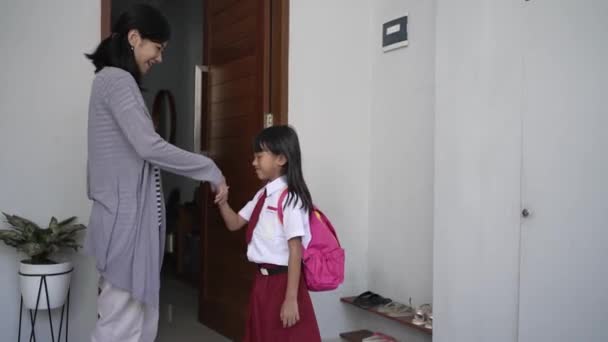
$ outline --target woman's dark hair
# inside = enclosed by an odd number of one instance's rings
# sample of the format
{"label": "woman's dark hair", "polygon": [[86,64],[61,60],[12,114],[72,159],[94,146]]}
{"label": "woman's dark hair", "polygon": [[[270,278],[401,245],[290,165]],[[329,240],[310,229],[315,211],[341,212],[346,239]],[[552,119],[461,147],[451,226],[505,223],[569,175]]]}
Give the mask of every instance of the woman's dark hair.
{"label": "woman's dark hair", "polygon": [[288,160],[283,170],[283,174],[286,175],[289,192],[285,206],[289,206],[292,202],[296,203],[298,198],[301,200],[302,206],[306,211],[310,211],[313,207],[312,197],[303,177],[302,166],[301,153],[298,136],[294,129],[285,125],[280,126],[273,126],[265,129],[259,133],[254,142],[254,149],[255,153],[266,151],[276,155],[282,155]]}
{"label": "woman's dark hair", "polygon": [[142,39],[147,39],[157,43],[164,43],[168,41],[170,37],[170,26],[166,18],[159,10],[152,6],[144,4],[139,4],[133,6],[129,9],[121,14],[112,27],[112,32],[110,36],[103,40],[92,54],[85,54],[86,57],[92,61],[96,68],[95,74],[107,66],[120,68],[130,73],[139,85],[141,78],[141,73],[136,64],[132,49],[128,39],[128,32],[134,29],[138,30]]}

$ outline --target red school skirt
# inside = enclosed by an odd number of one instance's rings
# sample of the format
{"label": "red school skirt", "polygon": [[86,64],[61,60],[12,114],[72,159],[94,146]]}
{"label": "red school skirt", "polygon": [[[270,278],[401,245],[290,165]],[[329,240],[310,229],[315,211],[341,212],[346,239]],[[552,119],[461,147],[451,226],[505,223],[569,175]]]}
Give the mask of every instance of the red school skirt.
{"label": "red school skirt", "polygon": [[289,328],[284,328],[280,316],[281,308],[284,301],[287,286],[288,274],[284,273],[273,275],[262,275],[258,270],[255,277],[250,299],[244,342],[320,342],[321,338],[311,299],[302,273],[298,290],[298,305],[300,320],[293,326]]}

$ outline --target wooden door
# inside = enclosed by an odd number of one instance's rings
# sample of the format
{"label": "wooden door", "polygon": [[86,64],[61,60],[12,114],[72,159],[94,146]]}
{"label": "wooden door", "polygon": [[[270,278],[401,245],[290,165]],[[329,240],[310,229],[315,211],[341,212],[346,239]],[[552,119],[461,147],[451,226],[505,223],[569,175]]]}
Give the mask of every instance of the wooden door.
{"label": "wooden door", "polygon": [[[203,121],[202,146],[217,163],[222,170],[230,187],[230,203],[236,212],[248,202],[262,185],[251,167],[253,138],[263,127],[265,114],[275,108],[275,122],[285,121],[286,102],[285,83],[286,56],[284,41],[287,33],[284,29],[286,11],[281,10],[285,2],[281,0],[273,4],[271,0],[206,0],[205,8],[204,60],[209,69],[206,84],[206,116]],[[224,335],[239,341],[243,336],[249,293],[255,269],[247,260],[244,230],[234,233],[227,230],[208,192],[204,194],[202,238],[202,276],[200,288],[199,317],[201,322]],[[273,22],[282,23],[273,34],[271,27]],[[271,56],[276,56],[276,60],[271,61]]]}

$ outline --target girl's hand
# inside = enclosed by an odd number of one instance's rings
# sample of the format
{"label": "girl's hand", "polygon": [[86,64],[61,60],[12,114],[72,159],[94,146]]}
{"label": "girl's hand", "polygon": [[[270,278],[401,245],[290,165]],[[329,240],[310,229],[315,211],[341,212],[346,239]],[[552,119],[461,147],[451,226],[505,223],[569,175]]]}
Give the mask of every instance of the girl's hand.
{"label": "girl's hand", "polygon": [[224,181],[220,185],[218,185],[214,203],[219,205],[224,204],[227,202],[228,198],[228,194],[229,188]]}
{"label": "girl's hand", "polygon": [[283,328],[289,328],[295,325],[300,319],[298,306],[297,299],[286,299],[283,304],[281,310],[280,318],[283,324]]}

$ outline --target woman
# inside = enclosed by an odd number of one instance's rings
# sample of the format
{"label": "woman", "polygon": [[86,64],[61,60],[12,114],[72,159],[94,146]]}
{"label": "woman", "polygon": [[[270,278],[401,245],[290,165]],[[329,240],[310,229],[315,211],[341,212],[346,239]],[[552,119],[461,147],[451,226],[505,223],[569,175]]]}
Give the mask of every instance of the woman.
{"label": "woman", "polygon": [[92,336],[92,342],[154,341],[157,332],[160,271],[162,262],[165,232],[164,207],[159,169],[185,176],[201,181],[209,181],[216,192],[216,203],[226,198],[228,189],[221,173],[213,161],[201,155],[186,152],[164,141],[155,131],[140,90],[140,80],[156,64],[162,62],[162,54],[170,37],[170,27],[165,17],[156,9],[147,5],[137,5],[121,15],[112,28],[112,35],[101,42],[95,52],[87,56],[96,67],[96,76],[93,82],[89,110],[88,145],[88,193],[93,205],[85,247],[88,252],[96,258],[96,266],[100,274],[100,294],[98,298],[98,321]]}

